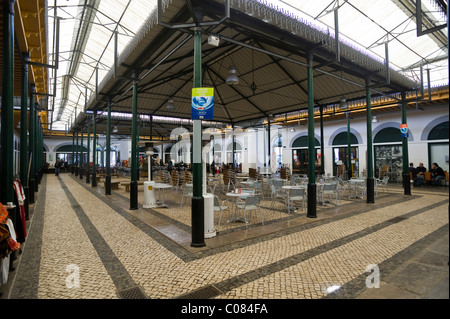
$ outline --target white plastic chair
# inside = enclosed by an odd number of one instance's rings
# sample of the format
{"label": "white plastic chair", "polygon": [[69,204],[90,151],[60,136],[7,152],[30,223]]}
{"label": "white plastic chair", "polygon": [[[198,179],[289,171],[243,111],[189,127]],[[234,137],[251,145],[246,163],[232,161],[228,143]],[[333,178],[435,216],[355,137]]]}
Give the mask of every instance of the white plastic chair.
{"label": "white plastic chair", "polygon": [[217,195],[214,195],[214,210],[215,212],[219,212],[219,218],[218,227],[217,231],[219,232],[222,218],[223,211],[229,210],[230,208],[230,206],[225,204],[229,202],[227,200],[223,200],[221,204]]}
{"label": "white plastic chair", "polygon": [[321,201],[323,206],[324,204],[324,195],[328,195],[329,197],[329,202],[332,203],[332,199],[334,195],[336,198],[336,205],[338,202],[338,193],[337,188],[338,184],[336,183],[330,183],[328,184],[324,184],[322,188],[321,189]]}
{"label": "white plastic chair", "polygon": [[303,212],[305,210],[306,198],[306,189],[304,188],[292,187],[294,188],[289,189],[288,204],[288,212],[290,215],[290,209],[292,206],[296,206],[294,204],[295,201],[302,201],[302,208]]}
{"label": "white plastic chair", "polygon": [[274,202],[281,202],[284,204],[286,200],[286,196],[282,188],[278,189],[272,184],[271,187],[271,197],[272,199],[270,208],[271,207],[272,209]]}
{"label": "white plastic chair", "polygon": [[386,176],[381,180],[377,179],[376,182],[376,195],[378,195],[378,187],[383,188],[384,193],[386,190],[387,192],[387,185],[390,177]]}
{"label": "white plastic chair", "polygon": [[193,186],[189,186],[185,184],[183,185],[182,186],[182,197],[180,205],[181,208],[185,199],[193,196]]}
{"label": "white plastic chair", "polygon": [[254,210],[259,210],[262,225],[264,225],[264,222],[260,206],[260,195],[256,194],[257,195],[250,195],[246,197],[244,201],[241,201],[236,204],[236,207],[239,211],[239,209],[243,210],[245,222],[246,224],[246,228],[248,228],[248,220],[246,216],[246,213],[248,210],[250,219],[251,221],[251,212]]}

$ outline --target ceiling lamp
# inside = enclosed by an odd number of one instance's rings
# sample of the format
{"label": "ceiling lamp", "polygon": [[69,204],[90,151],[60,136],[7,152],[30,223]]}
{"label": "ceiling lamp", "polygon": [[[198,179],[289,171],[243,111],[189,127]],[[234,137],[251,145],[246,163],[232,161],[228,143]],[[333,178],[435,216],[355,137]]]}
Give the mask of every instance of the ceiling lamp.
{"label": "ceiling lamp", "polygon": [[231,85],[235,85],[239,84],[239,80],[236,73],[236,68],[235,66],[231,66],[229,69],[229,74],[227,78],[226,79],[226,84]]}
{"label": "ceiling lamp", "polygon": [[113,133],[117,133],[118,131],[118,127],[116,126],[114,126],[112,131]]}
{"label": "ceiling lamp", "polygon": [[345,98],[341,98],[340,104],[339,107],[340,110],[347,110],[348,108],[348,104]]}
{"label": "ceiling lamp", "polygon": [[372,123],[378,123],[378,121],[377,116],[373,116],[372,119]]}
{"label": "ceiling lamp", "polygon": [[295,128],[292,126],[290,131],[293,132],[295,132]]}
{"label": "ceiling lamp", "polygon": [[174,110],[175,108],[175,107],[174,103],[173,98],[169,98],[168,102],[166,106],[166,109],[169,110]]}

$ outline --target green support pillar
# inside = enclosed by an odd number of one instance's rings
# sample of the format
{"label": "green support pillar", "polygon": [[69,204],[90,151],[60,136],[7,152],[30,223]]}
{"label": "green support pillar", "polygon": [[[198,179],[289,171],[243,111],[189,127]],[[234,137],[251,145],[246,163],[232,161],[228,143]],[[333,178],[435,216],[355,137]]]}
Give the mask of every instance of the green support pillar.
{"label": "green support pillar", "polygon": [[14,1],[3,1],[3,36],[2,59],[2,95],[1,118],[1,153],[0,160],[0,200],[5,206],[9,202],[13,202],[14,198],[13,179],[14,142],[13,137],[14,123],[13,102],[14,92],[13,88],[14,78]]}
{"label": "green support pillar", "polygon": [[22,84],[21,108],[20,133],[20,178],[24,193],[25,199],[24,204],[25,214],[26,220],[29,220],[29,198],[28,175],[28,118],[27,114],[28,110],[28,67],[29,55],[27,52],[24,56],[24,60],[25,62],[23,71]]}
{"label": "green support pillar", "polygon": [[214,148],[215,142],[215,135],[213,135],[212,151],[213,159],[211,166],[212,170],[212,174],[214,177],[216,173],[215,166],[215,152]]}
{"label": "green support pillar", "polygon": [[[202,124],[201,120],[193,120],[193,193],[191,209],[192,227],[192,234],[191,246],[196,247],[201,247],[206,246],[204,239],[204,200],[202,192]],[[195,88],[202,87],[202,31],[200,27],[196,27],[194,30],[194,80],[193,87]]]}
{"label": "green support pillar", "polygon": [[84,164],[83,151],[83,128],[81,128],[80,133],[80,150],[79,163],[80,161],[79,170],[79,178],[82,179],[83,179]]}
{"label": "green support pillar", "polygon": [[93,120],[93,137],[92,141],[93,145],[92,146],[93,158],[93,162],[91,178],[91,186],[93,187],[97,187],[96,172],[96,128],[96,113],[94,113]]}
{"label": "green support pillar", "polygon": [[76,132],[76,142],[75,157],[76,161],[75,162],[75,176],[78,176],[79,172],[79,131],[77,127]]}
{"label": "green support pillar", "polygon": [[71,170],[71,174],[74,174],[75,172],[75,133],[73,130],[72,135],[72,159]]}
{"label": "green support pillar", "polygon": [[90,173],[91,175],[90,168],[90,124],[88,121],[87,128],[87,155],[86,172],[86,183],[90,184]]}
{"label": "green support pillar", "polygon": [[268,118],[268,124],[267,129],[268,127],[267,136],[268,137],[267,144],[267,155],[266,153],[268,165],[267,166],[267,171],[271,173],[272,173],[271,166],[271,142],[270,144],[271,136],[271,131],[270,118]]}
{"label": "green support pillar", "polygon": [[140,134],[139,125],[139,120],[137,123],[136,131],[137,129],[136,136],[136,159],[137,167],[136,176],[136,180],[139,181],[140,177],[140,167],[139,152],[140,154],[139,139]]}
{"label": "green support pillar", "polygon": [[320,140],[321,150],[321,170],[320,170],[322,175],[325,173],[324,168],[325,170],[324,153],[324,136],[323,117],[323,107],[321,104],[319,108],[320,112],[320,136],[321,142]]}
{"label": "green support pillar", "polygon": [[39,185],[41,182],[43,171],[43,128],[41,118],[42,117],[38,116],[37,134],[38,138],[37,145],[37,153],[38,157],[37,158],[37,169],[38,173],[37,177]]}
{"label": "green support pillar", "polygon": [[35,118],[35,84],[30,84],[29,117],[29,137],[28,150],[29,158],[28,162],[29,166],[28,176],[29,194],[29,203],[35,203],[35,192],[34,170],[35,152],[34,154],[35,132],[34,128],[35,124],[34,116]]}
{"label": "green support pillar", "polygon": [[110,144],[111,135],[110,137],[111,125],[111,103],[109,98],[108,97],[107,112],[107,120],[106,141],[106,161],[105,166],[106,166],[105,187],[105,195],[111,195],[111,187],[110,156]]}
{"label": "green support pillar", "polygon": [[346,112],[347,126],[347,178],[350,179],[351,179],[353,172],[352,173],[351,160],[351,148],[350,129],[350,112],[348,111]]}
{"label": "green support pillar", "polygon": [[372,130],[372,126],[371,103],[370,80],[368,77],[366,80],[366,102],[367,110],[366,114],[367,114],[366,120],[367,124],[367,185],[367,196],[366,203],[374,203],[374,189],[373,166],[374,168],[373,161],[373,149]]}
{"label": "green support pillar", "polygon": [[234,131],[234,124],[232,124],[232,132],[231,136],[232,146],[232,168],[235,172],[236,169],[235,156],[236,149],[236,145]]}
{"label": "green support pillar", "polygon": [[[409,165],[408,142],[408,133],[405,137],[402,136],[402,143],[403,165],[403,181],[404,195],[411,195],[411,186],[409,172]],[[406,98],[406,94],[403,90],[403,92],[401,92],[402,104],[402,124],[407,124],[407,114],[406,110],[407,106]]]}
{"label": "green support pillar", "polygon": [[316,218],[316,195],[315,172],[315,148],[314,125],[314,100],[313,77],[313,54],[308,52],[308,120],[308,180],[308,198],[307,217],[312,218]]}
{"label": "green support pillar", "polygon": [[137,109],[137,88],[138,82],[137,77],[137,73],[134,69],[132,74],[133,82],[133,87],[132,110],[132,126],[131,149],[131,171],[130,194],[130,210],[138,210],[138,195],[137,172],[138,167],[137,162]]}
{"label": "green support pillar", "polygon": [[33,146],[35,156],[34,165],[34,177],[35,183],[34,182],[35,190],[36,193],[38,191],[39,177],[39,150],[38,148],[39,136],[38,132],[39,128],[39,118],[38,113],[36,107],[35,108],[35,112],[34,123],[35,121],[34,132],[35,136]]}

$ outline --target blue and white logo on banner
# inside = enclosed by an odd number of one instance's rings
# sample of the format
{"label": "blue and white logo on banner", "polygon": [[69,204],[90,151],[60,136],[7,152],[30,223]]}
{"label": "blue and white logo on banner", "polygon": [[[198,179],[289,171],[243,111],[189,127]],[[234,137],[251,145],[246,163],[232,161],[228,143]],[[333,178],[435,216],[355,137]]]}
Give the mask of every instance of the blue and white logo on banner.
{"label": "blue and white logo on banner", "polygon": [[408,138],[408,125],[406,124],[401,124],[400,127],[401,138]]}
{"label": "blue and white logo on banner", "polygon": [[213,88],[192,88],[192,92],[191,115],[192,119],[209,120],[213,119],[214,90]]}

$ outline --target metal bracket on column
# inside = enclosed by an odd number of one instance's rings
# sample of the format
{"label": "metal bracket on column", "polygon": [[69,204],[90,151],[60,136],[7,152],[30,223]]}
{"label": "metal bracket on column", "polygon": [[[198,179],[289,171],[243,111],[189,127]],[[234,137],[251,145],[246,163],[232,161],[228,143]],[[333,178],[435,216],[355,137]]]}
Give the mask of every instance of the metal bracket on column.
{"label": "metal bracket on column", "polygon": [[416,102],[423,101],[431,101],[431,86],[430,75],[430,71],[427,67],[427,82],[428,98],[424,98],[424,88],[423,69],[423,65],[421,65],[420,68],[420,93],[421,97],[416,98]]}
{"label": "metal bracket on column", "polygon": [[[158,0],[157,5],[157,23],[162,26],[172,29],[189,28],[195,27],[210,26],[218,25],[230,17],[230,0],[224,0],[224,14],[219,20],[215,21],[209,21],[205,22],[201,21],[197,21],[195,15],[193,15],[194,23],[175,23],[177,24],[163,22],[162,20],[163,8],[162,4],[163,0]],[[191,2],[187,0],[187,5],[191,8]]]}
{"label": "metal bracket on column", "polygon": [[417,37],[419,37],[437,31],[446,27],[447,27],[447,24],[444,24],[430,28],[426,30],[423,30],[422,27],[423,22],[422,15],[421,0],[416,0],[416,23]]}

